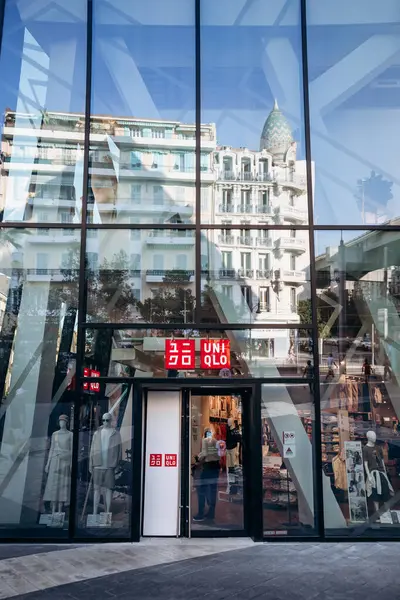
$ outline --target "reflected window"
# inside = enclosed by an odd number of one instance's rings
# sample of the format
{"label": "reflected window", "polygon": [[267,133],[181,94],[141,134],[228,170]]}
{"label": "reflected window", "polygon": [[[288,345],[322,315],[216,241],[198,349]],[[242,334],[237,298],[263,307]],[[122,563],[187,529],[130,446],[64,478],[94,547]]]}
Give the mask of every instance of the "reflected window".
{"label": "reflected window", "polygon": [[152,230],[101,230],[87,241],[86,265],[87,279],[87,320],[93,322],[131,322],[141,321],[149,323],[174,323],[181,324],[194,322],[195,300],[194,268],[195,264],[195,239],[193,230],[172,229]]}
{"label": "reflected window", "polygon": [[0,393],[2,398],[0,416],[0,536],[11,537],[7,530],[12,529],[12,537],[26,537],[34,530],[34,536],[53,537],[67,537],[70,514],[71,470],[73,438],[72,432],[75,399],[76,329],[77,325],[80,235],[75,229],[72,237],[65,238],[61,229],[52,230],[49,237],[42,238],[37,230],[21,229],[2,229],[0,233]]}
{"label": "reflected window", "polygon": [[266,385],[262,386],[261,422],[262,426],[262,454],[263,514],[263,527],[265,536],[285,535],[315,535],[316,515],[314,493],[314,411],[313,396],[305,387],[297,385]]}
{"label": "reflected window", "polygon": [[[203,322],[221,322],[234,323],[240,322],[259,325],[280,324],[292,323],[309,325],[311,321],[311,307],[309,273],[310,259],[308,237],[308,231],[297,230],[294,237],[290,231],[269,229],[256,230],[240,229],[222,229],[202,232],[202,254],[207,257],[207,268],[202,269],[202,309],[201,318]],[[229,298],[223,291],[228,284],[232,290]],[[262,299],[259,292],[263,288]]]}
{"label": "reflected window", "polygon": [[308,0],[307,5],[307,24],[312,158],[315,163],[315,217],[319,224],[374,225],[393,222],[398,215],[398,201],[399,186],[396,153],[393,147],[398,136],[398,119],[397,56],[400,45],[399,21],[400,15],[397,5],[389,0],[384,0],[379,5],[373,0],[366,0],[360,4],[361,10],[354,10],[352,3],[336,2],[334,12],[331,3],[326,0]]}
{"label": "reflected window", "polygon": [[400,254],[399,232],[393,231],[346,231],[340,236],[338,232],[320,231],[316,235],[316,243],[324,246],[324,254],[320,254],[316,260],[319,285],[317,304],[318,317],[323,333],[320,340],[320,371],[322,414],[322,457],[325,475],[332,491],[324,497],[326,531],[328,535],[371,536],[376,529],[384,530],[386,535],[397,535],[400,491],[398,472],[399,418],[398,404],[399,392],[399,293],[398,278]]}
{"label": "reflected window", "polygon": [[[84,388],[80,406],[79,439],[79,456],[76,511],[77,535],[83,537],[109,537],[116,536],[129,538],[131,530],[132,467],[133,454],[132,415],[132,386],[126,383],[105,385],[94,382],[83,384]],[[104,339],[99,337],[89,366],[85,367],[85,373],[92,377],[102,372],[102,353],[104,349]],[[120,373],[129,375],[129,369]]]}
{"label": "reflected window", "polygon": [[[183,3],[179,0],[151,1],[139,6],[129,0],[115,0],[111,6],[108,0],[94,0],[93,5],[93,54],[91,138],[89,196],[93,196],[93,203],[88,206],[88,222],[103,224],[112,222],[157,224],[171,222],[192,223],[195,216],[195,150],[196,142],[195,109],[195,59],[194,2]],[[204,167],[211,163],[212,144],[207,143],[201,163]],[[215,139],[214,126],[204,125],[205,139]]]}
{"label": "reflected window", "polygon": [[[307,224],[307,196],[303,114],[300,9],[300,0],[288,0],[283,11],[281,5],[269,6],[262,2],[229,5],[229,10],[221,11],[220,6],[212,0],[203,0],[201,7],[201,66],[202,94],[201,123],[216,123],[216,136],[213,149],[213,167],[211,173],[201,168],[202,196],[202,223],[220,223],[227,213],[233,216],[233,224],[239,224],[244,215],[252,223],[285,224]],[[208,148],[212,140],[202,139],[202,148]],[[214,205],[207,190],[214,186]]]}
{"label": "reflected window", "polygon": [[8,0],[5,4],[5,13],[0,64],[3,75],[3,83],[0,100],[2,118],[1,139],[2,198],[0,209],[0,221],[51,222],[64,222],[60,215],[60,209],[70,210],[71,222],[80,222],[82,200],[85,92],[86,36],[86,3],[73,0],[61,11],[55,10],[54,3],[49,0],[31,2],[32,11],[24,3]]}

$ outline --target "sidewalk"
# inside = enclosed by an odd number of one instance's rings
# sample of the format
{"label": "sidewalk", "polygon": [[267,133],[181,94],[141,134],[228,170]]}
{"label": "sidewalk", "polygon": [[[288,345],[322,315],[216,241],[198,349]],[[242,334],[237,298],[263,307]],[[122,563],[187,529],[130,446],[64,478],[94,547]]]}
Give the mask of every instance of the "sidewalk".
{"label": "sidewalk", "polygon": [[[32,600],[69,600],[78,599],[93,600],[115,598],[142,600],[194,600],[201,597],[210,600],[290,599],[303,600],[377,600],[393,599],[399,597],[398,571],[400,552],[400,545],[396,543],[314,543],[286,543],[254,544],[250,539],[205,539],[199,540],[149,539],[137,544],[106,544],[79,546],[50,546],[43,552],[43,546],[0,546],[0,557],[5,557],[7,550],[10,557],[0,559],[0,598],[17,597]],[[35,547],[35,554],[29,553]]]}

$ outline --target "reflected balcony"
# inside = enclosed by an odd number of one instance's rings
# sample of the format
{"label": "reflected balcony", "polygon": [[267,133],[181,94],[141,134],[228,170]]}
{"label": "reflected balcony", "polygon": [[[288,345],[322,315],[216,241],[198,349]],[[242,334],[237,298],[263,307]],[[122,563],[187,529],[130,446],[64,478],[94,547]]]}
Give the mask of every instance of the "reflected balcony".
{"label": "reflected balcony", "polygon": [[224,236],[219,234],[218,239],[219,244],[226,245],[230,245],[234,244],[234,239],[235,239],[233,235],[226,235]]}
{"label": "reflected balcony", "polygon": [[281,219],[292,222],[298,223],[302,223],[307,222],[307,213],[305,210],[301,210],[291,206],[287,205],[288,206],[280,206],[278,210],[278,214]]}
{"label": "reflected balcony", "polygon": [[269,303],[260,301],[259,306],[260,311],[263,312],[269,312],[271,311],[271,307]]}
{"label": "reflected balcony", "polygon": [[299,253],[304,253],[306,250],[306,242],[304,239],[288,237],[281,237],[274,243],[277,249],[289,251]]}
{"label": "reflected balcony", "polygon": [[75,269],[67,268],[60,268],[56,269],[48,268],[28,268],[26,272],[27,281],[34,282],[64,282],[67,284],[71,284],[75,285],[78,281],[79,277],[79,271]]}
{"label": "reflected balcony", "polygon": [[220,203],[218,212],[221,213],[232,213],[234,212],[234,208],[233,204],[229,204],[229,203],[227,204],[221,204]]}
{"label": "reflected balcony", "polygon": [[241,246],[251,246],[252,244],[252,237],[250,236],[238,236],[237,239],[237,244]]}
{"label": "reflected balcony", "polygon": [[274,178],[277,183],[282,186],[296,190],[298,190],[302,192],[306,190],[307,184],[306,176],[301,175],[293,173],[278,172],[274,174]]}
{"label": "reflected balcony", "polygon": [[251,214],[253,211],[253,206],[250,204],[239,204],[237,207],[237,208],[236,212],[242,214]]}
{"label": "reflected balcony", "polygon": [[170,247],[174,246],[179,247],[190,247],[195,245],[195,238],[192,231],[179,230],[173,231],[153,230],[155,231],[149,231],[146,238],[147,245],[151,246]]}
{"label": "reflected balcony", "polygon": [[274,214],[273,213],[273,209],[271,205],[258,205],[256,208],[256,210],[257,214],[270,215]]}
{"label": "reflected balcony", "polygon": [[148,269],[146,272],[146,283],[165,283],[170,284],[173,280],[177,286],[182,283],[192,283],[194,280],[194,270],[169,270]]}
{"label": "reflected balcony", "polygon": [[33,234],[28,236],[26,240],[26,244],[34,244],[57,245],[62,244],[71,245],[80,243],[80,231],[75,229],[51,229],[39,229]]}
{"label": "reflected balcony", "polygon": [[284,282],[291,283],[296,283],[300,284],[306,282],[306,275],[304,271],[291,270],[279,269],[277,272],[277,278]]}
{"label": "reflected balcony", "polygon": [[273,241],[271,238],[265,237],[257,237],[256,240],[256,245],[260,247],[267,248],[272,248],[273,246]]}
{"label": "reflected balcony", "polygon": [[219,175],[219,179],[225,181],[234,181],[236,178],[235,172],[230,170],[223,170]]}
{"label": "reflected balcony", "polygon": [[235,279],[236,277],[236,273],[235,269],[229,268],[224,268],[219,270],[219,277],[225,279]]}
{"label": "reflected balcony", "polygon": [[256,278],[259,279],[271,279],[273,276],[273,270],[271,269],[260,269],[256,270]]}
{"label": "reflected balcony", "polygon": [[254,271],[253,269],[241,268],[239,269],[238,270],[238,278],[242,278],[251,279],[254,277]]}

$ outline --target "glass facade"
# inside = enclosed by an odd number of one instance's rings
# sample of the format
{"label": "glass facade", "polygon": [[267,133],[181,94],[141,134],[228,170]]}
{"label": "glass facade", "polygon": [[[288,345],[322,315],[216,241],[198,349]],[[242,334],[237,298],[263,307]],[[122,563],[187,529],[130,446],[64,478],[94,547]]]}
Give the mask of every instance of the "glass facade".
{"label": "glass facade", "polygon": [[[1,38],[0,275],[0,538],[136,539],[157,527],[168,535],[169,528],[151,520],[150,491],[157,489],[156,474],[163,478],[162,486],[176,485],[174,517],[177,535],[250,535],[255,539],[283,537],[400,537],[400,327],[400,228],[395,140],[399,109],[397,57],[400,45],[400,8],[394,0],[360,1],[297,0],[231,3],[220,0],[105,0],[71,1],[64,8],[49,0],[4,0],[0,5]],[[175,444],[156,451],[158,399],[168,392],[167,421],[176,407],[179,422],[169,424]]]}

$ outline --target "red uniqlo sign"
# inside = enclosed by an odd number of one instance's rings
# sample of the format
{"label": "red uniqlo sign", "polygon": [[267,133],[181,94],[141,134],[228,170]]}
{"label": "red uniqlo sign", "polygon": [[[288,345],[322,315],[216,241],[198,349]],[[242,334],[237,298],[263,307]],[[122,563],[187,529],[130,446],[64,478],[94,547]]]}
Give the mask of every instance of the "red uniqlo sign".
{"label": "red uniqlo sign", "polygon": [[162,465],[162,454],[150,454],[149,465],[151,467],[161,467]]}
{"label": "red uniqlo sign", "polygon": [[171,340],[166,340],[165,347],[165,369],[195,369],[195,340],[178,339],[178,340],[173,339]]}
{"label": "red uniqlo sign", "polygon": [[[83,385],[83,390],[89,390],[95,392],[100,392],[100,383],[94,382],[84,382]],[[84,368],[83,371],[83,376],[86,377],[100,377],[100,372],[95,370],[92,370],[88,368]]]}
{"label": "red uniqlo sign", "polygon": [[167,467],[177,467],[177,454],[165,454],[164,466]]}
{"label": "red uniqlo sign", "polygon": [[[100,392],[100,383],[96,382],[90,382],[89,387],[90,390],[96,392]],[[91,370],[90,372],[90,376],[93,377],[100,377],[100,373],[99,371]]]}
{"label": "red uniqlo sign", "polygon": [[229,340],[224,340],[219,339],[215,340],[201,340],[201,350],[200,355],[201,359],[200,361],[202,369],[215,369],[230,368],[230,344]]}

